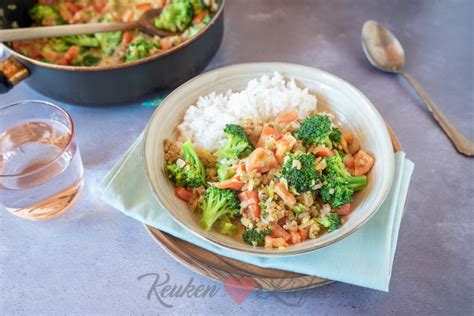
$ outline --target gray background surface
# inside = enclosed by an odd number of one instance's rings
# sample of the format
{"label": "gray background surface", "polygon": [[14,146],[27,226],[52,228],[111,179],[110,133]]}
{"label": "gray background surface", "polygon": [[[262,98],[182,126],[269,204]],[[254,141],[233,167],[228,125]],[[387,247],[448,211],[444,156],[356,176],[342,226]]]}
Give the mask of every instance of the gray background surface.
{"label": "gray background surface", "polygon": [[[140,223],[128,218],[99,200],[97,189],[98,182],[139,135],[154,109],[135,104],[128,106],[97,109],[64,105],[75,121],[85,169],[85,188],[77,203],[67,215],[57,220],[39,223],[25,221],[0,211],[0,310],[2,314],[63,313],[144,314],[221,314],[246,313],[258,315],[273,314],[472,314],[474,291],[473,246],[474,160],[458,155],[410,87],[401,78],[376,71],[365,61],[360,45],[360,30],[365,19],[375,19],[388,26],[399,38],[406,50],[407,67],[451,120],[470,138],[474,139],[473,44],[473,1],[426,0],[422,1],[376,1],[230,0],[226,9],[225,38],[219,51],[208,69],[236,63],[260,61],[285,61],[314,66],[338,75],[354,84],[369,97],[398,135],[408,156],[416,165],[409,195],[407,214],[402,223],[389,294],[341,283],[296,293],[252,294],[242,304],[237,304],[227,295],[223,286],[199,276],[177,263],[156,245]],[[137,281],[137,277],[147,273],[170,274],[171,284],[186,285],[192,277],[194,285],[216,286],[218,293],[211,298],[164,298],[173,308],[165,308],[156,298],[146,299],[151,279]],[[7,95],[0,95],[1,105],[23,99],[46,99],[22,83]]]}

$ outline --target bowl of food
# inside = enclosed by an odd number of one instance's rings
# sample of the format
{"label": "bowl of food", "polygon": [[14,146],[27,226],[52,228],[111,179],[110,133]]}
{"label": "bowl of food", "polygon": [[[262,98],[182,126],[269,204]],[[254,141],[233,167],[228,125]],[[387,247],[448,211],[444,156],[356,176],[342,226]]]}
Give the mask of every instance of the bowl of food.
{"label": "bowl of food", "polygon": [[41,93],[58,100],[84,105],[105,105],[122,103],[144,97],[160,90],[173,88],[193,77],[205,68],[219,48],[223,35],[223,16],[224,0],[182,0],[138,1],[86,0],[74,1],[57,0],[53,1],[24,1],[14,6],[5,4],[0,5],[0,10],[6,14],[0,16],[0,27],[18,27],[64,25],[69,24],[127,22],[137,21],[148,9],[162,9],[161,13],[153,22],[157,28],[176,33],[171,36],[151,36],[138,30],[99,33],[57,38],[26,40],[0,44],[12,56],[0,62],[0,93],[6,92],[22,80],[26,78],[26,83]]}
{"label": "bowl of food", "polygon": [[390,189],[394,171],[394,160],[391,140],[383,119],[372,104],[359,90],[340,78],[318,69],[286,63],[252,63],[225,67],[201,75],[185,83],[168,96],[154,113],[145,130],[143,153],[146,176],[154,195],[162,207],[182,226],[197,236],[227,249],[263,256],[282,256],[300,254],[327,246],[350,235],[370,219],[381,206]]}

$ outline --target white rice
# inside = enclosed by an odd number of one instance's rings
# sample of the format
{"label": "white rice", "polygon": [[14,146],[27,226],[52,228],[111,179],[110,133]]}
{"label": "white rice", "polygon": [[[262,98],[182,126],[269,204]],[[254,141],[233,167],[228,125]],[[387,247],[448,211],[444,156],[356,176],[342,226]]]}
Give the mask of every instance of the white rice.
{"label": "white rice", "polygon": [[266,122],[270,121],[280,114],[296,111],[300,120],[306,117],[317,108],[317,98],[313,95],[309,94],[308,90],[299,88],[293,79],[286,80],[277,72],[272,76],[263,75],[260,79],[253,79],[249,81],[246,88],[239,92],[228,91],[224,94],[213,93],[199,98],[196,105],[190,106],[186,112],[183,121],[178,127],[181,135],[190,140],[199,147],[210,150],[215,150],[222,146],[226,138],[223,130],[226,124],[232,123],[237,124],[243,119],[250,118],[260,121]]}

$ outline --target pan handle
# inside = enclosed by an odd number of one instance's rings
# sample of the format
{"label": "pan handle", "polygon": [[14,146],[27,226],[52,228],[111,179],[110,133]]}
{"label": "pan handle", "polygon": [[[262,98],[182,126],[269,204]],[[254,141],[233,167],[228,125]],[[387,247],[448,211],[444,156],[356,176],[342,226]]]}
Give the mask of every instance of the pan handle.
{"label": "pan handle", "polygon": [[0,94],[6,93],[21,81],[29,76],[29,72],[25,66],[24,66],[17,60],[12,56],[0,61]]}

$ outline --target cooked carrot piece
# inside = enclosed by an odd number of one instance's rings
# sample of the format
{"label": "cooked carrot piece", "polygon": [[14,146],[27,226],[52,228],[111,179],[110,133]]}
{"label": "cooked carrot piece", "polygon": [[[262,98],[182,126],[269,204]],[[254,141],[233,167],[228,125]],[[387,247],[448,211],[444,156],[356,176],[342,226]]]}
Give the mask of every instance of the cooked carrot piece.
{"label": "cooked carrot piece", "polygon": [[235,179],[229,179],[224,181],[216,183],[215,182],[216,187],[217,187],[221,189],[230,189],[240,191],[244,185],[245,183],[241,181],[239,181]]}
{"label": "cooked carrot piece", "polygon": [[265,141],[267,138],[272,136],[277,140],[281,137],[281,133],[276,129],[272,127],[267,124],[266,123],[263,127],[260,137],[257,143],[257,147],[264,147],[265,143]]}
{"label": "cooked carrot piece", "polygon": [[339,207],[334,209],[333,211],[337,213],[337,214],[341,216],[345,216],[349,215],[352,211],[351,207],[351,203],[347,203]]}

